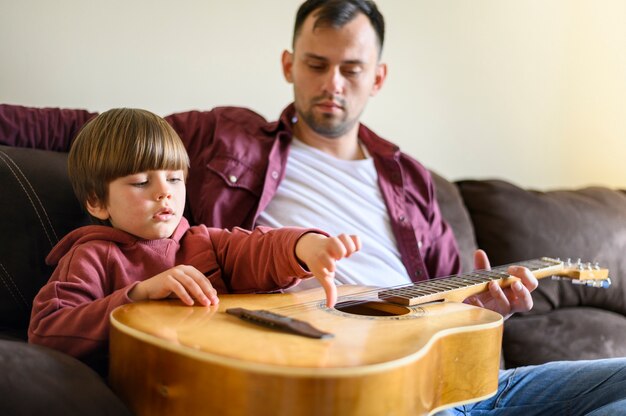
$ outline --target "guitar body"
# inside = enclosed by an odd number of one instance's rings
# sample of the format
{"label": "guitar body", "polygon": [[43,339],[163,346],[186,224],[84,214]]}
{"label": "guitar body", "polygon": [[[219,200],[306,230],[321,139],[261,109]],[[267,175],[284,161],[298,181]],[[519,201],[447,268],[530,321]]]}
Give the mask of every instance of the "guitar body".
{"label": "guitar body", "polygon": [[[373,305],[365,311],[326,309],[324,293],[320,288],[296,293],[261,295],[222,295],[218,307],[188,307],[177,301],[154,301],[129,304],[116,309],[111,316],[110,353],[110,384],[136,415],[188,415],[201,414],[225,416],[236,415],[338,415],[345,416],[418,415],[432,413],[442,408],[487,398],[497,391],[503,317],[491,311],[456,302],[445,302],[414,306]],[[316,339],[263,327],[226,313],[226,309],[236,307],[269,310],[307,322],[320,330],[334,334],[332,338]],[[367,287],[346,285],[338,287],[340,297],[363,292]]]}

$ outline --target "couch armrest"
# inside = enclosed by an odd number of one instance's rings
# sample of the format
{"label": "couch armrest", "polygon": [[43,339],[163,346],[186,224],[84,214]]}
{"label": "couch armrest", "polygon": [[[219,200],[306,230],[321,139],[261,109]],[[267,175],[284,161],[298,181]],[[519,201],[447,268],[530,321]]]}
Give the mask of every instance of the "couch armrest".
{"label": "couch armrest", "polygon": [[26,148],[0,146],[0,187],[3,199],[0,205],[0,233],[3,237],[0,243],[0,330],[22,331],[24,337],[27,328],[33,299],[43,284],[47,282],[52,271],[45,263],[45,258],[53,246],[70,230],[90,222],[89,216],[83,211],[73,193],[67,174],[67,154],[63,153]]}

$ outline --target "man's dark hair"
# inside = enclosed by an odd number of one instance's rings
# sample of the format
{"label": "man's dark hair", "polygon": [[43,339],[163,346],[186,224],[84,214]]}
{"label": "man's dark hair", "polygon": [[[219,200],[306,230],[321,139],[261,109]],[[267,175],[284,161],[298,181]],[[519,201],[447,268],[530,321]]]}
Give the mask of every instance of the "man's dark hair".
{"label": "man's dark hair", "polygon": [[295,22],[292,45],[293,46],[304,22],[311,13],[315,12],[316,19],[314,24],[314,28],[323,27],[329,27],[340,28],[356,17],[359,13],[363,13],[370,21],[377,35],[379,43],[379,55],[381,54],[384,40],[385,27],[384,18],[373,1],[367,0],[307,0],[298,9]]}

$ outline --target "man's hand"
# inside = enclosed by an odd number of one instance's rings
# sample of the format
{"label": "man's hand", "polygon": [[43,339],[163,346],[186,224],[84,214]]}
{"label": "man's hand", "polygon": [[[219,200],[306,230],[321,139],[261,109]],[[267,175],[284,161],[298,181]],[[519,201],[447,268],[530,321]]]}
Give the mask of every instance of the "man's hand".
{"label": "man's hand", "polygon": [[161,273],[139,283],[127,294],[133,301],[153,299],[152,300],[174,297],[180,298],[182,302],[190,306],[194,304],[194,299],[204,306],[215,305],[219,303],[216,290],[212,286],[209,280],[199,271],[195,267],[186,265],[178,265]]}
{"label": "man's hand", "polygon": [[358,236],[342,234],[336,237],[329,237],[316,233],[308,233],[299,238],[295,249],[298,260],[306,265],[306,266],[319,281],[326,293],[328,307],[334,306],[337,300],[337,291],[334,279],[336,267],[336,261],[349,256],[361,249],[361,242]]}
{"label": "man's hand", "polygon": [[[501,314],[506,319],[514,313],[519,312],[527,312],[532,308],[533,304],[532,298],[530,293],[538,286],[538,281],[526,267],[516,266],[510,266],[507,271],[511,275],[521,279],[503,290],[497,282],[489,282],[488,291],[468,298],[464,301],[466,303],[492,310]],[[486,253],[482,250],[477,250],[474,255],[475,269],[491,270],[490,264]]]}

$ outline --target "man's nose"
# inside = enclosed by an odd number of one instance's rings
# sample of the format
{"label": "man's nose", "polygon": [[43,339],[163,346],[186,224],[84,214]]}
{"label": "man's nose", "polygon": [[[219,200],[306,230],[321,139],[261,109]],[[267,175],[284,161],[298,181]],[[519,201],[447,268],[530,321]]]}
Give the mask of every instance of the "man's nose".
{"label": "man's nose", "polygon": [[326,92],[332,95],[342,94],[345,84],[345,80],[343,76],[339,67],[335,67],[337,68],[332,68],[327,72],[324,86],[325,92]]}

